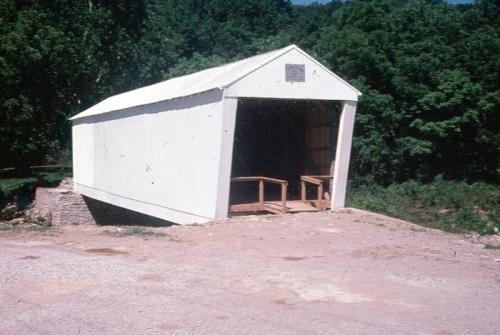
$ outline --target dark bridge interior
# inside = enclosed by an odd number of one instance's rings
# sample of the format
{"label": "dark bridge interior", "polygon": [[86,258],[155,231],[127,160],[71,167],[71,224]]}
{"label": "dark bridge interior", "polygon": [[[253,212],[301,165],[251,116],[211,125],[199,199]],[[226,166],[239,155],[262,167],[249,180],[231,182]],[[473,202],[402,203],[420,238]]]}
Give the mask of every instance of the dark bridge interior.
{"label": "dark bridge interior", "polygon": [[[288,199],[298,199],[300,195],[300,175],[330,175],[331,164],[334,159],[338,127],[339,103],[331,101],[307,100],[248,99],[239,99],[233,152],[232,177],[251,176],[263,176],[286,180],[288,181]],[[230,204],[258,201],[258,184],[249,182],[231,182]],[[266,200],[272,199],[278,200],[280,196],[280,185],[266,185]]]}

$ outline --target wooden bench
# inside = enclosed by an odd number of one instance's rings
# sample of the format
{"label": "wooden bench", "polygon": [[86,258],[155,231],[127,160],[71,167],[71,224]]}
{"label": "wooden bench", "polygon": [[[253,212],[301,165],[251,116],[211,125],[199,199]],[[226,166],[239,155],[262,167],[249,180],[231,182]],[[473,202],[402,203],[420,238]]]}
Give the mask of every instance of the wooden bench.
{"label": "wooden bench", "polygon": [[[326,181],[330,182],[333,180],[333,176],[329,175],[305,175],[301,177],[301,201],[305,203],[310,202],[316,207],[321,209],[330,207],[330,199],[324,200],[324,185]],[[306,200],[307,190],[307,183],[317,186],[317,200]]]}
{"label": "wooden bench", "polygon": [[[286,213],[287,211],[286,200],[287,202],[287,187],[288,183],[286,180],[282,180],[278,179],[261,176],[248,176],[244,177],[235,177],[230,180],[236,182],[259,182],[259,197],[257,203],[240,204],[230,205],[230,212],[236,213],[240,212],[252,212],[265,211],[273,213]],[[265,202],[264,198],[265,188],[265,183],[269,183],[281,185],[281,204],[279,205],[274,202]]]}

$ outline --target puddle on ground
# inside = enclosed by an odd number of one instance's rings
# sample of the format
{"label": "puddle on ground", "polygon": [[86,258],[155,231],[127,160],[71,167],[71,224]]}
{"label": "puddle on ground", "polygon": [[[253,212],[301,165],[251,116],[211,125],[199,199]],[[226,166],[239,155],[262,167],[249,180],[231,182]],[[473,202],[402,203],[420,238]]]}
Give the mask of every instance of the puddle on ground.
{"label": "puddle on ground", "polygon": [[27,256],[26,256],[18,258],[20,260],[33,260],[41,258],[38,256],[33,256],[29,255]]}
{"label": "puddle on ground", "polygon": [[307,259],[308,257],[289,256],[286,256],[284,257],[281,258],[288,261],[299,261]]}
{"label": "puddle on ground", "polygon": [[275,304],[280,305],[292,306],[294,304],[289,303],[288,300],[284,299],[278,299],[271,301]]}
{"label": "puddle on ground", "polygon": [[117,250],[109,248],[94,248],[90,249],[86,249],[85,251],[89,253],[108,256],[120,254],[128,254],[128,252]]}

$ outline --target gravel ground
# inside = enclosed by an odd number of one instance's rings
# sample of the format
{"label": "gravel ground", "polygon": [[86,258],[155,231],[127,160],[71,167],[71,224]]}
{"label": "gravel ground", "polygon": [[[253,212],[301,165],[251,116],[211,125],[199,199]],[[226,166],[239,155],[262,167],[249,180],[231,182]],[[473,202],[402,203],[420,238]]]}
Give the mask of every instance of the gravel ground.
{"label": "gravel ground", "polygon": [[500,261],[500,251],[484,249],[484,245],[463,238],[372,213],[354,210],[346,213],[326,212],[277,216],[250,216],[198,226],[177,226],[147,229],[164,235],[117,237],[128,228],[84,226],[68,226],[45,232],[0,232],[0,334],[332,334],[500,334]]}

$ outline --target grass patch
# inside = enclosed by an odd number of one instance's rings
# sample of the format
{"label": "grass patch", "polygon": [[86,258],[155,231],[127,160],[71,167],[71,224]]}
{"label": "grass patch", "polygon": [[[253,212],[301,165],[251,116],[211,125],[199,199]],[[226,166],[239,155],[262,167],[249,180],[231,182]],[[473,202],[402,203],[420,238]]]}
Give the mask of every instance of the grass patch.
{"label": "grass patch", "polygon": [[486,249],[495,250],[500,250],[500,245],[498,245],[487,244],[483,247]]}
{"label": "grass patch", "polygon": [[50,230],[53,226],[52,221],[52,216],[50,212],[49,214],[45,216],[38,213],[35,218],[30,219],[26,220],[17,224],[12,224],[7,222],[3,223],[0,223],[0,231],[20,232],[33,231],[39,231],[41,232]]}
{"label": "grass patch", "polygon": [[14,193],[22,193],[26,190],[36,187],[38,179],[34,177],[29,177],[25,178],[8,178],[0,179],[0,193],[4,196],[8,196]]}
{"label": "grass patch", "polygon": [[0,178],[0,196],[6,197],[16,195],[24,195],[32,191],[37,187],[56,186],[65,178],[71,176],[71,172],[57,171],[45,171],[43,172],[32,172],[29,176],[21,177],[8,177]]}
{"label": "grass patch", "polygon": [[38,223],[39,225],[47,228],[51,228],[52,226],[52,215],[49,211],[48,215],[37,214],[35,219]]}
{"label": "grass patch", "polygon": [[147,229],[143,227],[134,226],[132,227],[127,227],[126,229],[119,231],[113,231],[105,230],[104,233],[114,236],[119,237],[133,236],[150,237],[163,237],[167,236],[167,234],[160,232],[155,232]]}
{"label": "grass patch", "polygon": [[22,224],[15,225],[7,224],[0,224],[0,231],[17,232],[44,232],[48,231],[53,228],[51,227],[53,226],[44,225],[28,224],[30,225]]}
{"label": "grass patch", "polygon": [[348,202],[349,206],[369,210],[406,220],[424,226],[455,233],[473,231],[483,234],[490,234],[497,233],[500,229],[500,186],[482,183],[469,184],[462,182],[445,181],[438,176],[432,183],[424,184],[413,181],[392,185],[386,188],[376,185],[358,187],[349,191]]}
{"label": "grass patch", "polygon": [[54,171],[52,172],[39,172],[35,174],[35,175],[39,181],[44,186],[57,186],[64,178],[73,176],[71,172],[58,171]]}

